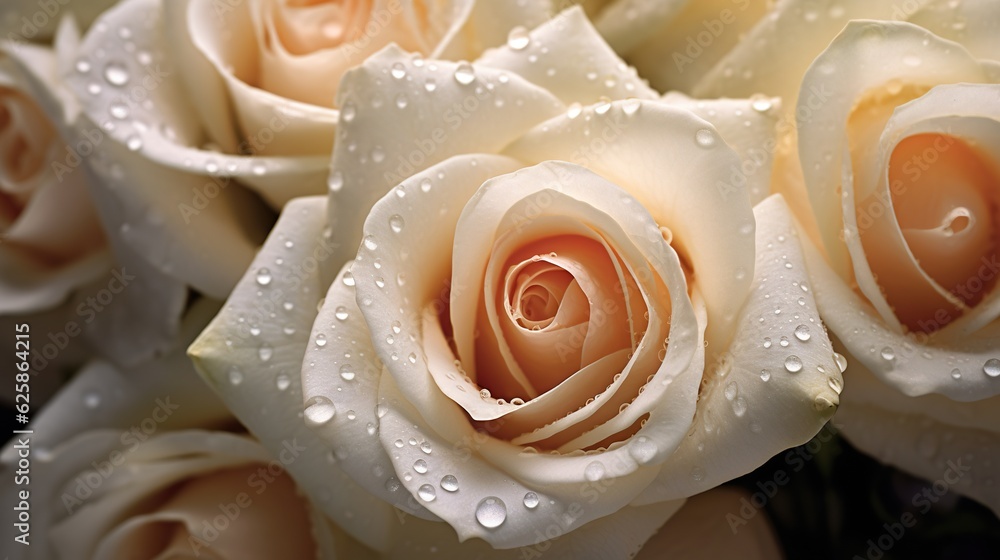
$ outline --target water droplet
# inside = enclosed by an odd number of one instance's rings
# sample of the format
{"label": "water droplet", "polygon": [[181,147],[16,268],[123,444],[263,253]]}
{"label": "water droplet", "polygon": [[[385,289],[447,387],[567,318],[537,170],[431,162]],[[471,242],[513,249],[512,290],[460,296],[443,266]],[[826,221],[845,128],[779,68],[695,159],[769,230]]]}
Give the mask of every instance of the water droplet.
{"label": "water droplet", "polygon": [[398,109],[405,109],[408,105],[408,99],[406,95],[401,92],[395,99],[395,103]]}
{"label": "water droplet", "polygon": [[436,492],[433,486],[429,484],[423,484],[418,489],[418,497],[425,502],[433,502],[436,498]]}
{"label": "water droplet", "polygon": [[389,219],[389,224],[392,231],[396,233],[400,233],[403,229],[405,225],[404,219],[398,214],[393,214]]}
{"label": "water droplet", "polygon": [[429,471],[426,461],[422,459],[419,459],[414,462],[413,467],[414,471],[415,471],[419,474],[425,474]]}
{"label": "water droplet", "polygon": [[137,151],[141,149],[143,144],[141,137],[134,134],[129,136],[126,140],[126,144],[127,148],[131,151]]}
{"label": "water droplet", "polygon": [[457,64],[454,74],[454,78],[459,84],[468,85],[472,83],[475,79],[475,71],[471,64],[464,61]]}
{"label": "water droplet", "polygon": [[800,324],[795,328],[794,333],[795,337],[799,340],[804,342],[810,340],[811,336],[810,329],[805,324]]}
{"label": "water droplet", "polygon": [[895,354],[894,350],[890,347],[886,346],[881,349],[880,354],[883,359],[887,361],[891,361],[895,359]]}
{"label": "water droplet", "polygon": [[391,75],[396,79],[403,79],[406,75],[406,70],[403,64],[399,62],[392,64],[391,71]]}
{"label": "water droplet", "polygon": [[1000,359],[993,358],[986,361],[983,367],[983,370],[986,375],[992,378],[1000,377]]}
{"label": "water droplet", "polygon": [[500,526],[506,520],[507,512],[506,506],[500,498],[492,496],[486,498],[479,502],[476,511],[476,519],[483,527],[492,529]]}
{"label": "water droplet", "polygon": [[457,478],[453,475],[446,475],[441,479],[440,484],[441,488],[448,492],[455,492],[459,490],[459,486]]}
{"label": "water droplet", "polygon": [[621,106],[623,111],[625,115],[630,116],[634,114],[640,110],[642,104],[640,100],[636,98],[628,98],[623,101]]}
{"label": "water droplet", "polygon": [[316,346],[322,348],[327,344],[327,339],[326,334],[320,333],[315,336],[315,342]]}
{"label": "water droplet", "polygon": [[658,451],[657,444],[645,436],[639,436],[629,444],[629,454],[640,464],[646,464],[654,459]]}
{"label": "water droplet", "polygon": [[85,59],[79,59],[75,65],[75,69],[81,74],[89,72],[91,70],[91,66],[90,62]]}
{"label": "water droplet", "polygon": [[432,187],[432,183],[430,179],[424,178],[426,179],[421,180],[420,185],[420,190],[425,193],[430,191]]}
{"label": "water droplet", "polygon": [[366,249],[373,251],[378,248],[378,243],[372,235],[367,235],[369,236],[365,236],[363,242]]}
{"label": "water droplet", "polygon": [[336,410],[333,403],[327,398],[322,396],[312,397],[304,411],[304,415],[307,422],[318,426],[326,423],[334,417]]}
{"label": "water droplet", "polygon": [[582,105],[575,102],[568,106],[567,113],[567,117],[570,119],[574,119],[578,117],[582,112]]}
{"label": "water droplet", "polygon": [[261,361],[266,362],[270,360],[273,355],[273,350],[270,346],[266,345],[261,345],[258,349],[258,355]]}
{"label": "water droplet", "polygon": [[790,355],[785,360],[784,365],[786,370],[791,373],[796,373],[802,370],[803,366],[802,360],[798,356]]}
{"label": "water droplet", "polygon": [[109,108],[109,114],[113,117],[120,120],[126,119],[129,115],[129,110],[128,106],[122,103],[112,103]]}
{"label": "water droplet", "polygon": [[386,480],[385,485],[386,490],[390,492],[395,492],[399,490],[401,486],[401,484],[397,478],[393,476]]}
{"label": "water droplet", "polygon": [[346,271],[342,278],[344,285],[351,287],[355,286],[355,280],[351,271]]}
{"label": "water droplet", "polygon": [[129,75],[127,69],[122,63],[115,61],[110,61],[105,65],[104,72],[104,76],[107,82],[112,85],[117,87],[121,87],[127,84],[129,80]]}
{"label": "water droplet", "polygon": [[340,321],[346,321],[349,317],[349,313],[346,307],[342,306],[338,306],[335,310],[335,318]]}
{"label": "water droplet", "polygon": [[89,392],[83,396],[83,400],[85,407],[89,409],[95,409],[99,406],[101,401],[101,397],[99,393],[95,392]]}
{"label": "water droplet", "polygon": [[766,350],[772,346],[772,342],[770,338],[769,337],[765,337],[763,341],[763,346]]}
{"label": "water droplet", "polygon": [[587,480],[593,482],[600,480],[605,476],[606,472],[605,466],[600,461],[594,461],[587,465],[585,469],[584,475]]}
{"label": "water droplet", "polygon": [[731,382],[724,388],[724,395],[726,399],[731,401],[737,396],[738,392],[738,387],[735,382]]}
{"label": "water droplet", "polygon": [[762,369],[760,373],[760,377],[762,381],[766,382],[769,381],[769,380],[771,376],[770,371],[766,369]]}
{"label": "water droplet", "polygon": [[508,47],[513,50],[518,51],[525,49],[530,44],[530,37],[527,30],[521,26],[512,28],[508,36],[507,43]]}
{"label": "water droplet", "polygon": [[773,106],[771,100],[767,98],[762,96],[757,97],[753,98],[751,106],[755,111],[759,112],[764,113],[770,110]]}
{"label": "water droplet", "polygon": [[269,285],[272,281],[272,277],[271,273],[268,268],[264,267],[259,269],[256,274],[256,280],[257,284],[261,286],[265,286]]}
{"label": "water droplet", "polygon": [[348,102],[341,108],[340,113],[340,120],[346,123],[353,121],[356,115],[356,108],[354,104],[350,102]]}
{"label": "water droplet", "polygon": [[349,364],[343,364],[339,369],[340,374],[341,378],[347,381],[351,381],[355,378],[356,374],[353,367]]}
{"label": "water droplet", "polygon": [[244,376],[242,372],[236,367],[232,367],[228,373],[228,378],[230,383],[235,386],[239,385],[244,381]]}
{"label": "water droplet", "polygon": [[738,417],[742,417],[746,413],[747,409],[747,405],[746,400],[742,397],[737,397],[733,402],[733,408],[734,414]]}
{"label": "water droplet", "polygon": [[275,382],[276,386],[279,391],[285,391],[290,387],[291,381],[288,375],[284,374],[280,374],[276,377]]}
{"label": "water droplet", "polygon": [[705,129],[701,129],[696,132],[695,137],[696,143],[700,146],[708,148],[714,146],[716,142],[715,135],[711,130]]}
{"label": "water droplet", "polygon": [[835,362],[840,372],[840,373],[844,373],[848,366],[848,361],[846,357],[839,353],[834,353],[833,356]]}
{"label": "water droplet", "polygon": [[828,386],[833,390],[839,395],[842,391],[843,387],[841,382],[838,378],[832,377],[828,377]]}
{"label": "water droplet", "polygon": [[779,345],[782,347],[787,347],[791,344],[786,336],[782,336],[779,341]]}
{"label": "water droplet", "polygon": [[342,173],[339,171],[335,171],[329,176],[328,181],[328,187],[331,192],[336,192],[340,191],[343,187],[344,182]]}
{"label": "water droplet", "polygon": [[436,81],[432,78],[428,78],[425,83],[424,87],[426,91],[431,92],[435,91],[437,87]]}
{"label": "water droplet", "polygon": [[540,501],[537,493],[533,492],[528,492],[524,495],[523,502],[524,506],[529,509],[534,509],[539,505]]}
{"label": "water droplet", "polygon": [[956,380],[960,380],[962,376],[960,369],[956,368],[951,371],[951,377]]}

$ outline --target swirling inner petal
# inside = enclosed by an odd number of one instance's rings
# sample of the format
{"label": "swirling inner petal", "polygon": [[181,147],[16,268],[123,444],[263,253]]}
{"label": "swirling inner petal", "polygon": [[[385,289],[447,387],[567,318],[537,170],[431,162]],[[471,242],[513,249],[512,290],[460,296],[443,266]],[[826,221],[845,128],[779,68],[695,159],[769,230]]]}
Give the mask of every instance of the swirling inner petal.
{"label": "swirling inner petal", "polygon": [[327,48],[334,48],[356,39],[362,34],[372,9],[372,0],[284,0],[271,3],[271,24],[274,36],[291,55],[303,55]]}
{"label": "swirling inner petal", "polygon": [[[889,171],[890,183],[905,186],[892,191],[893,207],[909,249],[929,276],[971,307],[979,302],[995,281],[970,283],[985,262],[996,255],[1000,229],[997,222],[999,180],[995,169],[991,168],[975,150],[962,140],[939,134],[921,134],[906,138],[897,145],[891,157]],[[907,297],[905,291],[895,295],[898,299]]]}

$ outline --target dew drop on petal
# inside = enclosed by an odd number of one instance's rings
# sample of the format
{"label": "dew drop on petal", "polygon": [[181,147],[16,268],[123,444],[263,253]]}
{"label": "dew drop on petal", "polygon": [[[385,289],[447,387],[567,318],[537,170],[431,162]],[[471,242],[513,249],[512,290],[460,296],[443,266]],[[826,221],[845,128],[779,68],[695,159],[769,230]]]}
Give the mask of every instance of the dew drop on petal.
{"label": "dew drop on petal", "polygon": [[538,495],[534,492],[528,492],[524,495],[523,502],[524,506],[529,509],[533,509],[537,507],[540,501]]}
{"label": "dew drop on petal", "polygon": [[996,378],[1000,377],[1000,359],[993,358],[986,361],[983,367],[983,370],[986,375],[991,378]]}
{"label": "dew drop on petal", "polygon": [[315,336],[315,342],[316,346],[322,348],[327,344],[327,339],[325,334],[320,333]]}
{"label": "dew drop on petal", "polygon": [[257,270],[256,277],[256,281],[258,285],[262,286],[266,286],[270,284],[273,278],[269,269],[265,267],[263,267]]}
{"label": "dew drop on petal", "polygon": [[710,129],[699,129],[695,135],[695,141],[699,146],[708,148],[714,146],[716,142],[715,134]]}
{"label": "dew drop on petal", "polygon": [[584,472],[584,475],[587,480],[593,482],[600,480],[605,476],[606,472],[605,466],[600,461],[594,461],[587,465]]}
{"label": "dew drop on petal", "polygon": [[530,43],[530,37],[526,29],[521,26],[512,28],[508,36],[507,45],[510,49],[517,51],[525,49]]}
{"label": "dew drop on petal", "polygon": [[288,375],[284,374],[279,374],[275,380],[275,385],[279,391],[284,391],[288,389],[291,385],[291,381]]}
{"label": "dew drop on petal", "polygon": [[307,422],[313,425],[319,426],[324,424],[331,420],[334,416],[336,411],[334,404],[328,398],[321,396],[311,398],[308,405],[304,411],[304,416]]}
{"label": "dew drop on petal", "polygon": [[809,340],[811,337],[810,329],[805,324],[799,324],[794,330],[794,334],[797,339],[804,342]]}
{"label": "dew drop on petal", "polygon": [[351,381],[355,379],[356,374],[353,367],[349,364],[343,364],[339,369],[340,377],[346,381]]}
{"label": "dew drop on petal", "polygon": [[834,353],[833,357],[835,361],[840,372],[843,373],[845,372],[848,366],[848,362],[846,357],[839,353]]}
{"label": "dew drop on petal", "polygon": [[507,514],[506,506],[500,498],[493,496],[481,500],[476,509],[476,519],[483,527],[492,529],[500,526],[505,522]]}
{"label": "dew drop on petal", "polygon": [[785,360],[784,365],[786,370],[791,373],[796,373],[802,370],[803,366],[802,360],[798,356],[794,355],[789,355]]}
{"label": "dew drop on petal", "polygon": [[423,484],[418,489],[418,497],[425,502],[433,502],[436,498],[436,492],[433,486],[429,484]]}
{"label": "dew drop on petal", "polygon": [[464,61],[458,64],[455,70],[454,75],[455,80],[460,84],[465,85],[471,84],[475,79],[475,73],[472,65]]}
{"label": "dew drop on petal", "polygon": [[895,359],[895,354],[894,350],[890,347],[886,346],[881,349],[880,354],[883,359],[887,361],[891,361]]}
{"label": "dew drop on petal", "polygon": [[414,471],[415,471],[419,474],[425,474],[429,471],[426,461],[422,459],[419,459],[414,462],[413,467]]}
{"label": "dew drop on petal", "polygon": [[441,479],[440,484],[441,488],[448,492],[455,492],[459,490],[458,479],[453,475],[446,475]]}
{"label": "dew drop on petal", "polygon": [[342,306],[338,306],[335,310],[335,315],[336,319],[340,321],[346,321],[349,317],[349,313],[346,307]]}
{"label": "dew drop on petal", "polygon": [[104,77],[109,84],[117,87],[121,87],[127,84],[130,78],[127,69],[122,63],[115,61],[110,61],[105,65],[104,72]]}

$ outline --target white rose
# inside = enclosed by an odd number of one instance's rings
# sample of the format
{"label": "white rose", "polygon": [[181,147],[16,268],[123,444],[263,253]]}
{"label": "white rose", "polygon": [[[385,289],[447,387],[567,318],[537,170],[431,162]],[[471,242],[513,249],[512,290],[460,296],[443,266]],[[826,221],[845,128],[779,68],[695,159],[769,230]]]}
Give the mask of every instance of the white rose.
{"label": "white rose", "polygon": [[[850,23],[806,73],[801,90],[825,90],[829,97],[822,109],[799,121],[798,158],[814,213],[818,240],[824,254],[811,250],[810,270],[823,319],[852,357],[843,407],[837,417],[847,438],[864,451],[927,479],[940,479],[954,460],[972,469],[955,480],[955,489],[1000,511],[1000,492],[994,479],[1000,455],[1000,318],[999,290],[1000,204],[1000,121],[995,104],[1000,91],[996,60],[979,60],[964,47],[909,23],[864,21]],[[799,112],[807,101],[800,97]]]}
{"label": "white rose", "polygon": [[124,0],[105,13],[89,30],[73,59],[65,61],[66,77],[88,118],[114,141],[103,144],[98,155],[87,162],[102,178],[98,199],[103,214],[113,217],[112,230],[128,229],[124,241],[143,253],[163,272],[212,297],[225,298],[248,263],[279,208],[291,197],[324,193],[338,112],[331,104],[341,73],[393,40],[420,53],[473,58],[486,46],[501,43],[510,27],[540,22],[548,12],[524,2],[487,2],[467,0],[443,7],[422,1],[397,0],[363,3],[209,0]]}
{"label": "white rose", "polygon": [[[634,550],[680,507],[680,501],[752,470],[777,452],[811,438],[835,410],[842,379],[814,307],[794,227],[780,197],[752,207],[745,183],[729,184],[738,155],[708,122],[659,99],[600,39],[579,10],[572,10],[473,64],[417,59],[389,47],[344,76],[337,101],[350,118],[342,118],[333,160],[331,199],[312,197],[291,202],[223,311],[189,350],[198,367],[268,449],[294,433],[310,450],[291,470],[299,483],[344,530],[379,550],[400,530],[405,531],[412,517],[447,522],[462,540],[478,537],[498,549],[544,547],[552,537],[577,550]],[[749,99],[740,111],[720,101],[714,114],[722,123],[752,111]],[[403,530],[393,520],[399,509],[408,514]],[[343,269],[338,254],[356,254]],[[404,98],[404,105],[376,101]]]}

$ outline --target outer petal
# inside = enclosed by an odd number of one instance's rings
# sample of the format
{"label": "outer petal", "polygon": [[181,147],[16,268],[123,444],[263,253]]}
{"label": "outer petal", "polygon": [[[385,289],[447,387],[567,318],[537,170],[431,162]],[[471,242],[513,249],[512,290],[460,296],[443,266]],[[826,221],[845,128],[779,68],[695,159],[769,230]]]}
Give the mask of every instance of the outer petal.
{"label": "outer petal", "polygon": [[[740,166],[737,156],[719,137],[712,125],[690,113],[655,102],[628,100],[585,110],[585,114],[574,111],[537,127],[507,148],[505,152],[529,163],[551,160],[563,160],[582,164],[623,188],[650,212],[655,222],[673,231],[673,246],[690,264],[697,276],[696,282],[707,304],[709,317],[707,337],[712,348],[722,348],[728,341],[736,314],[742,306],[751,282],[753,267],[753,216],[744,180],[731,183],[730,172]],[[703,216],[713,216],[710,222]]]}
{"label": "outer petal", "polygon": [[692,93],[697,97],[714,97],[718,96],[747,97],[759,93],[780,97],[787,107],[794,107],[798,95],[802,76],[817,57],[850,20],[865,18],[884,20],[903,18],[907,14],[892,2],[860,0],[843,0],[833,4],[824,0],[788,0],[776,3],[772,11],[758,22],[750,32],[705,75],[693,89]]}
{"label": "outer petal", "polygon": [[531,82],[549,91],[568,105],[572,103],[593,104],[603,97],[614,99],[633,97],[644,99],[654,99],[658,96],[644,81],[637,77],[634,69],[628,68],[603,40],[587,19],[582,9],[575,7],[566,10],[528,34],[526,38],[515,36],[506,46],[485,52],[475,64],[515,72]]}
{"label": "outer petal", "polygon": [[544,23],[551,17],[552,9],[551,0],[538,0],[530,2],[515,0],[465,0],[451,3],[458,5],[453,8],[456,16],[445,36],[440,41],[430,54],[431,58],[456,60],[467,59],[471,60],[488,48],[499,46],[505,42],[510,31],[518,27],[533,28]]}
{"label": "outer petal", "polygon": [[276,453],[293,440],[306,449],[288,469],[298,483],[336,523],[368,546],[379,550],[387,545],[394,521],[391,507],[358,486],[336,464],[335,451],[303,422],[300,371],[311,327],[323,289],[333,279],[332,268],[338,265],[330,260],[335,242],[324,235],[326,199],[314,197],[296,200],[289,204],[246,275],[237,286],[226,306],[188,350],[196,367],[234,413],[271,450]]}
{"label": "outer petal", "polygon": [[452,528],[444,523],[431,523],[415,518],[403,517],[402,535],[388,555],[389,560],[408,560],[416,558],[458,558],[480,560],[516,560],[528,558],[541,558],[557,560],[604,559],[632,555],[655,534],[666,519],[675,519],[683,501],[673,501],[638,507],[627,507],[612,515],[588,523],[579,530],[567,532],[565,521],[556,516],[536,515],[537,529],[547,540],[525,547],[499,550],[478,539],[460,542]]}
{"label": "outer petal", "polygon": [[713,560],[719,558],[743,558],[761,560],[775,560],[783,557],[781,547],[767,518],[762,512],[747,522],[738,517],[740,524],[734,526],[729,520],[747,493],[733,487],[720,487],[690,498],[682,509],[675,514],[644,546],[637,560],[651,560],[661,558],[682,558],[690,560]]}
{"label": "outer petal", "polygon": [[335,231],[344,232],[341,258],[348,259],[359,244],[364,218],[372,205],[402,179],[455,155],[469,153],[495,153],[534,125],[559,113],[564,107],[556,98],[519,77],[500,70],[442,61],[417,61],[393,46],[387,48],[344,76],[338,99],[344,113],[338,134],[332,162],[330,220]]}
{"label": "outer petal", "polygon": [[860,364],[851,364],[842,407],[836,415],[837,425],[850,442],[864,452],[880,460],[928,480],[941,481],[958,492],[985,504],[1000,516],[1000,488],[998,484],[996,466],[1000,461],[1000,435],[997,426],[1000,397],[996,396],[974,403],[954,402],[938,395],[915,397],[902,396],[894,387],[885,385]]}
{"label": "outer petal", "polygon": [[758,96],[747,99],[724,99],[696,100],[678,93],[669,93],[662,98],[667,103],[690,111],[714,125],[727,144],[733,148],[742,159],[739,167],[730,169],[730,183],[746,182],[750,196],[751,204],[755,205],[766,198],[770,193],[771,176],[778,135],[777,127],[782,113],[781,99]]}
{"label": "outer petal", "polygon": [[756,270],[751,295],[737,322],[736,337],[719,362],[707,367],[693,428],[676,452],[669,458],[654,485],[633,503],[642,504],[694,495],[748,472],[781,451],[809,440],[835,412],[843,382],[833,356],[833,350],[819,318],[807,280],[807,270],[792,217],[780,196],[773,196],[756,207]]}
{"label": "outer petal", "polygon": [[925,28],[937,35],[961,44],[977,57],[996,60],[1000,57],[1000,22],[997,17],[996,5],[988,0],[965,0],[957,3],[944,0],[932,0],[910,17],[908,21]]}

